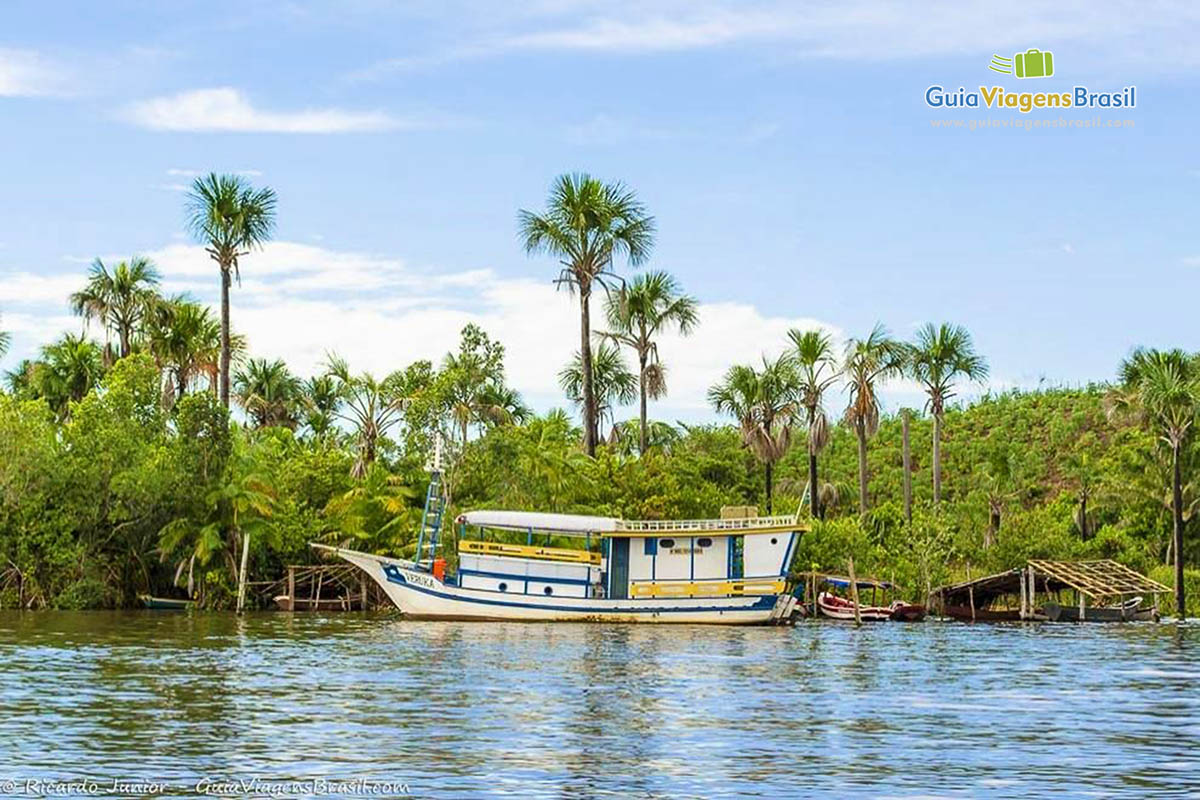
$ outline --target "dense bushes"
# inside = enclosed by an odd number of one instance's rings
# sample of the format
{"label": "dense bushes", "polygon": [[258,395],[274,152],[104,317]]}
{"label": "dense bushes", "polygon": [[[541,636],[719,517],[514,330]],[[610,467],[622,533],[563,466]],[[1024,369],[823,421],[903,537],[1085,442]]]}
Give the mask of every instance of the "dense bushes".
{"label": "dense bushes", "polygon": [[[59,422],[44,401],[19,400],[0,392],[0,606],[80,608],[131,605],[139,592],[166,593],[187,585],[211,607],[228,606],[235,593],[234,554],[241,535],[251,533],[251,579],[278,578],[285,564],[312,560],[308,542],[325,540],[398,555],[412,555],[427,479],[424,467],[428,439],[415,422],[400,428],[362,479],[352,479],[353,441],[272,427],[253,431],[234,424],[208,391],[188,395],[164,412],[157,368],[146,355],[117,361],[99,389],[88,394]],[[885,418],[869,449],[872,510],[861,519],[856,508],[856,444],[850,432],[838,427],[821,458],[821,474],[841,496],[799,545],[794,569],[843,572],[852,556],[859,574],[897,581],[913,598],[944,582],[1008,568],[1029,558],[1115,558],[1171,584],[1165,564],[1170,526],[1163,459],[1151,435],[1106,419],[1101,388],[992,395],[967,408],[949,411],[944,431],[945,501],[932,509],[928,419],[913,420],[915,515],[911,527],[903,519],[899,417]],[[761,467],[728,425],[683,428],[641,459],[620,444],[601,448],[593,461],[579,451],[579,431],[563,413],[552,413],[517,425],[491,425],[453,456],[447,474],[453,512],[476,507],[523,508],[647,518],[712,516],[724,505],[763,504]],[[776,509],[786,513],[798,506],[808,472],[802,436],[779,466]],[[1089,538],[1081,536],[1081,500],[1086,493]],[[998,452],[1010,467],[1001,477],[994,469]],[[245,508],[235,524],[229,509],[241,502]],[[1188,484],[1189,524],[1196,491]],[[1195,563],[1195,542],[1184,553]]]}

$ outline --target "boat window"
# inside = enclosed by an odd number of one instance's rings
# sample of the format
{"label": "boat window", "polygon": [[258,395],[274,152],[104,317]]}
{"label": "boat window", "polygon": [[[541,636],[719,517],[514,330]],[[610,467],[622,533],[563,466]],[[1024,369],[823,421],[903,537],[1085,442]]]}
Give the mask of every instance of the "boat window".
{"label": "boat window", "polygon": [[552,595],[553,593],[553,588],[550,586],[546,586],[544,589],[544,593],[547,595]]}
{"label": "boat window", "polygon": [[673,548],[675,543],[673,539],[660,539],[659,542],[659,546],[666,549],[670,549]]}
{"label": "boat window", "polygon": [[657,553],[657,540],[653,538],[646,538],[644,541],[644,555],[651,556],[655,556]]}
{"label": "boat window", "polygon": [[712,547],[712,539],[705,537],[698,539],[696,543],[698,547],[703,548]]}
{"label": "boat window", "polygon": [[506,582],[501,582],[498,586],[498,590],[502,592],[506,592],[508,586]]}
{"label": "boat window", "polygon": [[778,543],[778,539],[774,537],[772,537],[770,541],[771,545],[775,545]]}

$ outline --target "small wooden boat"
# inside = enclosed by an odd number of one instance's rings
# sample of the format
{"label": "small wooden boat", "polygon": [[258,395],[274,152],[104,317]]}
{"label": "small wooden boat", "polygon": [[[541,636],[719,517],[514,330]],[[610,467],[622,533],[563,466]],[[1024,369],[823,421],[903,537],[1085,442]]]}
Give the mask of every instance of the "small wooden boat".
{"label": "small wooden boat", "polygon": [[1137,596],[1112,606],[1086,607],[1081,620],[1079,607],[1048,602],[1045,607],[1045,614],[1050,621],[1061,622],[1111,622],[1134,621],[1156,621],[1158,617],[1155,607],[1142,607],[1143,597]]}
{"label": "small wooden boat", "polygon": [[[850,600],[822,591],[818,596],[817,604],[821,615],[828,618],[843,621],[855,621],[855,604]],[[893,608],[878,606],[867,606],[860,604],[858,608],[858,617],[862,622],[873,621],[888,621],[891,617]]]}
{"label": "small wooden boat", "polygon": [[891,621],[904,622],[916,622],[923,621],[927,612],[925,606],[918,604],[905,603],[901,601],[896,601],[891,604],[891,613],[889,618]]}
{"label": "small wooden boat", "polygon": [[147,609],[158,610],[185,610],[195,604],[191,600],[176,598],[167,598],[155,597],[148,594],[142,594],[137,596]]}
{"label": "small wooden boat", "polygon": [[945,616],[961,621],[980,621],[989,622],[1020,621],[1021,617],[1019,609],[1000,609],[976,608],[973,613],[970,605],[948,605],[944,605],[943,612]]}

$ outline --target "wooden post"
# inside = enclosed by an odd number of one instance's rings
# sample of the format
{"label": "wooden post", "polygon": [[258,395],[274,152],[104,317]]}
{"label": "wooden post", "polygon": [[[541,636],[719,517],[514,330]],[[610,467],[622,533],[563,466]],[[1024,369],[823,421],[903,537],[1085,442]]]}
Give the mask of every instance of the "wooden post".
{"label": "wooden post", "polygon": [[968,586],[968,592],[969,606],[971,614],[971,621],[976,622],[976,609],[974,599],[973,585],[970,585],[971,579],[971,573],[969,561],[966,566],[966,570]]}
{"label": "wooden post", "polygon": [[368,587],[365,574],[360,573],[361,605],[361,610],[365,611],[368,610]]}
{"label": "wooden post", "polygon": [[288,579],[287,588],[289,611],[295,611],[295,566],[288,566]]}
{"label": "wooden post", "polygon": [[910,411],[906,407],[902,412],[903,473],[904,512],[906,521],[911,525],[912,517],[912,495],[911,472],[910,429]]}
{"label": "wooden post", "polygon": [[851,597],[853,604],[855,623],[856,627],[861,626],[861,618],[859,606],[859,598],[855,574],[853,558],[848,559],[848,565],[851,593]]}
{"label": "wooden post", "polygon": [[1027,616],[1031,620],[1035,618],[1036,598],[1036,573],[1033,565],[1028,565],[1028,575],[1026,583],[1028,594]]}
{"label": "wooden post", "polygon": [[1085,595],[1081,590],[1077,590],[1079,605],[1079,617],[1080,621],[1084,621],[1086,619],[1085,602]]}
{"label": "wooden post", "polygon": [[1025,570],[1021,570],[1019,574],[1019,591],[1020,595],[1019,616],[1020,620],[1027,620],[1027,615],[1028,593],[1026,584],[1027,580],[1027,574]]}

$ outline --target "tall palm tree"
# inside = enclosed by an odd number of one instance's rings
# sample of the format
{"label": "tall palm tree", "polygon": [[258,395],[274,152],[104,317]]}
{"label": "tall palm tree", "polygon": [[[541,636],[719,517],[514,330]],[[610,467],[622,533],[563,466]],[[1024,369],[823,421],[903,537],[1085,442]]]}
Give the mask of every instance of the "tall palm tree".
{"label": "tall palm tree", "polygon": [[640,408],[639,452],[644,454],[648,446],[647,400],[666,396],[666,371],[659,358],[656,336],[672,327],[683,335],[689,335],[698,323],[698,305],[695,299],[682,293],[677,282],[668,272],[656,271],[636,276],[624,291],[610,294],[605,305],[609,330],[600,335],[632,349],[637,355],[639,367],[638,375]]}
{"label": "tall palm tree", "polygon": [[708,400],[717,412],[735,417],[738,421],[743,442],[764,466],[765,492],[767,515],[773,512],[774,467],[784,456],[790,447],[792,426],[800,411],[797,374],[789,358],[783,356],[771,362],[764,357],[761,371],[747,365],[735,365],[728,370],[722,381],[709,389]]}
{"label": "tall palm tree", "polygon": [[[611,422],[615,422],[615,409],[633,402],[637,395],[637,377],[629,370],[616,346],[603,342],[596,347],[592,361],[593,401],[599,426],[606,418]],[[585,407],[584,389],[587,375],[581,355],[577,352],[570,363],[559,372],[559,384],[569,399],[578,406]]]}
{"label": "tall palm tree", "polygon": [[823,519],[818,478],[818,455],[829,441],[829,427],[824,405],[825,394],[838,380],[840,371],[832,339],[828,334],[816,330],[802,331],[791,329],[788,334],[793,347],[789,354],[796,366],[799,389],[799,403],[803,410],[807,428],[810,508],[814,517]]}
{"label": "tall palm tree", "polygon": [[638,266],[648,258],[654,243],[655,224],[633,192],[619,183],[605,183],[586,174],[571,174],[558,177],[550,189],[546,212],[539,214],[523,210],[518,213],[518,227],[525,251],[530,254],[544,253],[558,258],[562,266],[557,285],[579,292],[583,406],[585,451],[594,456],[598,435],[598,412],[595,401],[591,344],[590,299],[596,283],[607,289],[615,257],[623,256],[631,266]]}
{"label": "tall palm tree", "polygon": [[867,442],[878,430],[880,411],[878,388],[885,381],[900,374],[904,363],[905,347],[890,337],[887,330],[878,323],[865,339],[850,339],[846,344],[842,370],[849,393],[849,401],[845,414],[845,420],[855,432],[858,444],[859,497],[860,513],[866,513],[869,507],[868,485]]}
{"label": "tall palm tree", "polygon": [[355,428],[357,439],[357,457],[351,469],[351,476],[357,479],[363,478],[376,459],[380,442],[392,427],[400,421],[410,396],[403,371],[395,371],[380,380],[368,373],[352,374],[343,358],[334,355],[329,357],[327,373],[336,382],[339,399],[336,415]]}
{"label": "tall palm tree", "polygon": [[1155,428],[1171,453],[1171,484],[1173,531],[1173,549],[1175,561],[1175,591],[1178,617],[1184,618],[1186,609],[1183,569],[1183,537],[1184,513],[1181,451],[1193,428],[1200,405],[1200,364],[1196,358],[1178,350],[1160,351],[1139,349],[1119,367],[1124,394],[1120,401],[1134,409],[1144,420]]}
{"label": "tall palm tree", "polygon": [[195,180],[187,197],[187,224],[193,236],[205,246],[205,250],[218,265],[221,278],[220,354],[219,361],[219,398],[224,407],[229,408],[232,352],[230,320],[230,289],[233,278],[240,280],[240,258],[261,247],[270,239],[276,220],[276,195],[271,188],[255,189],[241,176],[210,174]]}
{"label": "tall palm tree", "polygon": [[300,381],[292,374],[283,360],[250,359],[243,369],[238,370],[234,377],[234,392],[238,401],[250,416],[256,427],[281,426],[293,429],[297,426],[297,407],[301,391]]}
{"label": "tall palm tree", "polygon": [[84,288],[72,294],[69,299],[72,311],[90,321],[95,320],[102,325],[107,339],[110,333],[117,335],[119,346],[119,357],[124,358],[130,354],[135,336],[159,299],[157,292],[160,276],[152,262],[147,258],[136,256],[129,260],[120,262],[111,270],[97,257],[90,267],[88,281]]}
{"label": "tall palm tree", "polygon": [[908,348],[907,370],[912,377],[922,384],[929,398],[927,406],[933,416],[933,458],[932,463],[934,504],[941,502],[941,460],[940,439],[946,401],[955,396],[954,385],[959,378],[980,382],[988,376],[988,368],[984,358],[976,353],[969,332],[961,326],[944,323],[939,326],[929,323],[918,331],[915,343]]}

